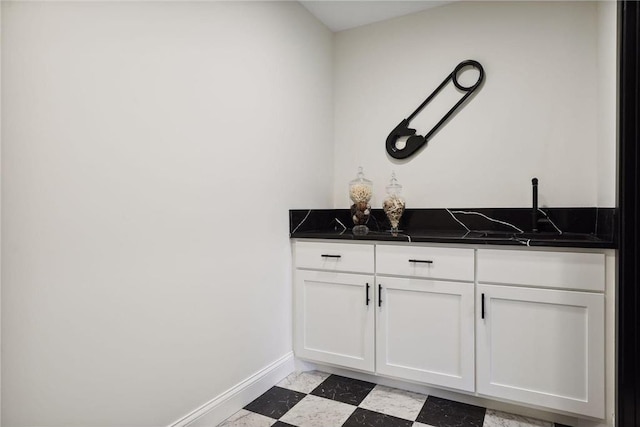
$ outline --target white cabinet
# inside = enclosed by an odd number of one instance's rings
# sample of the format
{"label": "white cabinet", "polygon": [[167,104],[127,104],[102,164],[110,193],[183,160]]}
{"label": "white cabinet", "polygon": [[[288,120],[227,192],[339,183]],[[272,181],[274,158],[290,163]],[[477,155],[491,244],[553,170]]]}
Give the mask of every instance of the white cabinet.
{"label": "white cabinet", "polygon": [[374,277],[369,275],[297,270],[295,282],[295,351],[297,356],[309,359],[372,372],[374,368],[374,305],[373,290]]}
{"label": "white cabinet", "polygon": [[[505,251],[502,261],[493,259],[490,268],[482,263],[485,257],[481,248],[478,252],[478,279],[496,281],[511,280],[516,284],[537,285],[541,288],[478,283],[476,293],[476,304],[480,312],[476,322],[477,392],[483,395],[600,418],[605,416],[604,381],[604,294],[599,292],[585,292],[569,290],[547,289],[548,284],[567,289],[577,288],[582,284],[589,289],[600,286],[596,280],[584,276],[584,271],[569,263],[563,266],[563,259],[586,261],[587,269],[595,274],[605,267],[602,259],[589,257],[596,254],[572,254],[548,252],[532,254],[531,258],[540,260],[539,270],[555,271],[554,275],[531,274],[528,268],[515,269],[510,262],[515,257],[521,265],[534,265],[527,258],[527,252]],[[489,255],[494,259],[497,251],[490,251]]]}
{"label": "white cabinet", "polygon": [[378,286],[378,300],[376,330],[376,373],[466,391],[474,391],[474,248],[447,248],[412,245],[387,245],[381,244],[376,246],[376,282]]}
{"label": "white cabinet", "polygon": [[470,283],[438,281],[410,278],[382,277],[378,276],[380,306],[378,306],[376,335],[377,339],[376,360],[376,371],[380,374],[468,391],[474,391],[474,284]]}
{"label": "white cabinet", "polygon": [[[374,281],[374,246],[370,244],[357,244],[301,241],[295,243],[294,306],[294,349],[297,356],[302,358],[372,372],[375,364],[374,343],[375,290]],[[342,273],[342,271],[359,273]]]}
{"label": "white cabinet", "polygon": [[602,418],[604,417],[604,298],[603,294],[490,285],[478,285],[478,305],[484,300],[484,318],[477,322],[477,354],[478,376],[477,392],[485,395]]}
{"label": "white cabinet", "polygon": [[605,258],[603,252],[504,248],[436,247],[425,245],[397,245],[371,242],[349,243],[297,241],[295,247],[294,304],[294,349],[297,357],[430,385],[444,387],[531,406],[603,419],[605,415]]}

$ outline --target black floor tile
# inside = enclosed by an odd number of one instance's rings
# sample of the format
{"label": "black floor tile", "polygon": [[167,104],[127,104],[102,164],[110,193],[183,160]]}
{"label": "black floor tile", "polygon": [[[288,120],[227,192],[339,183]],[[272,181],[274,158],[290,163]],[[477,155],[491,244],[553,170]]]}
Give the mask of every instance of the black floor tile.
{"label": "black floor tile", "polygon": [[362,426],[371,427],[411,427],[414,422],[407,420],[360,408],[357,408],[342,426],[343,427],[358,427]]}
{"label": "black floor tile", "polygon": [[276,422],[276,423],[271,426],[273,427],[294,427],[296,426],[279,421]]}
{"label": "black floor tile", "polygon": [[367,382],[335,375],[331,375],[309,394],[334,400],[353,405],[359,405],[375,386],[375,384]]}
{"label": "black floor tile", "polygon": [[482,427],[483,425],[486,409],[481,407],[455,402],[448,400],[429,396],[426,401],[416,420],[418,422],[431,425],[435,427]]}
{"label": "black floor tile", "polygon": [[563,424],[558,423],[554,423],[554,427],[570,427],[572,426],[568,426]]}
{"label": "black floor tile", "polygon": [[262,395],[247,405],[244,409],[272,418],[278,419],[282,416],[306,396],[306,394],[274,386]]}

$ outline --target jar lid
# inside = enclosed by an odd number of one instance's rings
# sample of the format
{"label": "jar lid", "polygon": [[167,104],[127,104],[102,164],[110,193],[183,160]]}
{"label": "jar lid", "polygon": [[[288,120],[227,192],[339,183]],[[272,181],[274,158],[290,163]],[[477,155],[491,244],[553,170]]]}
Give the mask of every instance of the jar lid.
{"label": "jar lid", "polygon": [[395,172],[393,170],[390,182],[390,183],[386,188],[387,192],[390,194],[396,194],[400,193],[402,189],[402,185],[399,184],[396,178]]}
{"label": "jar lid", "polygon": [[357,178],[351,181],[350,182],[351,185],[359,183],[364,184],[370,186],[372,186],[372,181],[368,180],[369,179],[364,178],[363,168],[360,166],[358,169]]}

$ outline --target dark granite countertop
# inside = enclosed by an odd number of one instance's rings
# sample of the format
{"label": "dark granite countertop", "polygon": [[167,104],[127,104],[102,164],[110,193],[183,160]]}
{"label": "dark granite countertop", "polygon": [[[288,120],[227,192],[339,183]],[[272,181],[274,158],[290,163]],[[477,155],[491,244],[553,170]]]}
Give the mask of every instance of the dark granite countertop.
{"label": "dark granite countertop", "polygon": [[539,232],[532,233],[532,210],[525,208],[484,208],[482,209],[407,209],[400,223],[400,232],[395,235],[388,231],[390,226],[383,211],[374,209],[367,225],[370,230],[366,235],[353,235],[349,209],[290,210],[290,238],[326,239],[401,242],[423,242],[486,245],[538,246],[587,248],[617,248],[617,210],[613,208],[543,208],[539,217],[549,219],[540,228]]}

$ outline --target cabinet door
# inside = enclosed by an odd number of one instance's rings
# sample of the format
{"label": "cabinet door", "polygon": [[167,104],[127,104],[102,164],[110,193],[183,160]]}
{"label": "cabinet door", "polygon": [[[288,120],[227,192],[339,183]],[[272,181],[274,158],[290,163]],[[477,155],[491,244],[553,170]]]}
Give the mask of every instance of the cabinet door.
{"label": "cabinet door", "polygon": [[466,283],[384,277],[378,277],[381,303],[376,305],[378,311],[377,322],[377,358],[376,369],[378,373],[406,379],[468,391],[474,391],[474,283]]}
{"label": "cabinet door", "polygon": [[488,285],[477,286],[477,303],[481,310],[477,323],[477,391],[481,394],[600,418],[604,418],[604,294]]}
{"label": "cabinet door", "polygon": [[347,274],[331,272],[296,270],[295,289],[295,314],[294,348],[297,357],[373,372],[374,367],[374,279],[372,275]]}

